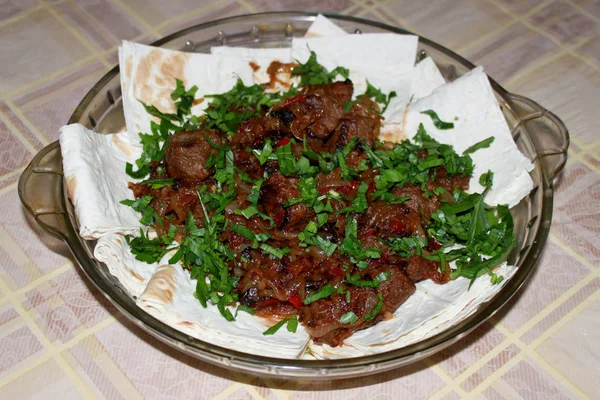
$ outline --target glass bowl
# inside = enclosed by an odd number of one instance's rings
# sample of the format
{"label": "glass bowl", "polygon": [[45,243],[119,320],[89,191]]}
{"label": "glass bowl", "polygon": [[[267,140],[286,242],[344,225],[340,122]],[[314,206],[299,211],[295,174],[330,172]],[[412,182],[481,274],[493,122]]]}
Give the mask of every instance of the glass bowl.
{"label": "glass bowl", "polygon": [[[55,142],[41,150],[22,174],[18,189],[22,203],[42,228],[52,235],[66,242],[83,271],[96,286],[123,314],[147,332],[180,351],[212,364],[257,375],[299,379],[331,379],[355,377],[382,372],[405,365],[426,357],[458,341],[498,311],[521,287],[535,267],[547,238],[552,217],[553,195],[553,180],[565,164],[569,140],[567,129],[556,116],[529,99],[508,92],[491,79],[492,85],[519,149],[534,162],[535,167],[531,174],[534,184],[534,190],[512,210],[518,242],[508,261],[519,268],[517,272],[493,298],[482,304],[473,314],[441,333],[400,349],[363,357],[334,360],[293,360],[258,356],[212,345],[174,329],[151,316],[137,306],[134,300],[102,263],[93,258],[94,241],[84,241],[79,235],[73,207],[68,199],[63,179],[60,146]],[[157,41],[152,45],[191,52],[209,52],[211,46],[223,45],[253,47],[289,47],[293,36],[302,36],[316,17],[316,13],[298,12],[283,12],[238,16],[205,23],[182,30]],[[68,123],[80,123],[99,132],[108,133],[121,131],[124,127],[118,65],[95,84],[75,110]],[[425,38],[420,38],[417,59],[431,56],[447,80],[452,81],[475,66],[451,51]],[[347,31],[357,34],[391,32],[406,34],[411,32],[380,23],[342,15],[326,15]]]}

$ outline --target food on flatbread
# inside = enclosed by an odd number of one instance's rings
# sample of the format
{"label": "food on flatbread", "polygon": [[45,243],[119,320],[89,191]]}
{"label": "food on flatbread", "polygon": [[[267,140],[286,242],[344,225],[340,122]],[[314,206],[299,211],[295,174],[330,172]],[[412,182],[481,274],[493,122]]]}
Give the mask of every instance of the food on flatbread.
{"label": "food on flatbread", "polygon": [[[211,294],[205,309],[194,296],[201,287],[215,288],[205,274],[190,276],[173,257],[186,240],[175,229],[161,236],[146,227],[156,222],[157,210],[149,206],[151,196],[134,199],[131,193],[119,196],[127,180],[136,185],[142,180],[154,190],[177,185],[175,178],[148,179],[148,173],[161,154],[162,141],[183,125],[187,131],[204,118],[213,120],[211,128],[236,134],[236,126],[246,121],[233,115],[220,119],[208,105],[220,98],[225,104],[226,96],[208,97],[209,93],[223,93],[237,86],[239,96],[255,83],[268,85],[251,88],[247,105],[260,102],[269,108],[282,100],[281,92],[300,84],[302,75],[292,75],[289,67],[277,69],[278,86],[273,85],[269,69],[275,61],[281,64],[310,64],[311,49],[320,47],[319,62],[311,65],[327,75],[349,59],[347,73],[354,86],[352,100],[342,105],[352,110],[360,94],[368,92],[381,109],[389,105],[380,124],[380,139],[398,141],[414,137],[423,123],[425,133],[440,143],[463,149],[484,147],[470,155],[474,158],[494,146],[496,151],[519,162],[513,176],[526,175],[533,166],[517,150],[504,121],[494,117],[499,109],[483,70],[477,70],[447,85],[432,60],[427,58],[415,64],[417,37],[385,37],[398,50],[382,61],[381,54],[357,59],[344,47],[366,52],[379,47],[369,44],[383,40],[379,35],[345,35],[334,42],[294,39],[290,49],[247,49],[213,48],[214,57],[159,49],[127,42],[119,49],[124,108],[128,132],[108,136],[112,140],[86,140],[78,144],[82,153],[113,152],[112,137],[126,137],[129,151],[111,162],[123,172],[126,162],[133,177],[127,179],[114,172],[115,179],[99,179],[85,202],[74,201],[77,215],[87,214],[88,238],[100,238],[95,254],[138,300],[140,306],[167,324],[210,343],[262,355],[274,343],[272,354],[283,357],[305,357],[328,358],[372,354],[404,346],[441,331],[472,313],[478,306],[496,293],[504,282],[501,277],[510,278],[515,268],[504,265],[492,268],[505,255],[498,251],[488,263],[486,255],[480,258],[480,271],[490,270],[492,279],[476,279],[458,276],[441,286],[428,279],[416,283],[414,294],[393,313],[386,313],[380,322],[349,337],[338,347],[314,343],[294,317],[261,318],[248,306],[225,306],[233,297],[224,285]],[[469,185],[488,201],[490,189],[484,187],[493,181],[493,189],[502,194],[508,190],[501,183],[510,181],[501,162],[492,162],[493,156],[476,163]],[[75,150],[64,160],[67,182],[71,182],[69,193],[72,200],[88,191],[77,191],[77,182],[98,174],[98,163],[78,158]],[[439,251],[431,261],[457,269],[455,258],[468,257],[469,247],[446,247],[448,256]],[[472,127],[482,119],[472,118],[477,112],[494,116],[480,133],[485,136],[486,128],[497,135],[475,140],[462,133],[477,131]],[[512,184],[510,204],[515,204],[530,190],[531,179]],[[62,129],[61,146],[80,141],[77,135],[85,129],[77,124]],[[481,216],[482,196],[464,196],[462,207],[474,207],[466,214]],[[257,248],[276,257],[282,253],[261,234],[256,235]],[[208,230],[190,225],[185,227],[200,236],[216,231],[225,220],[217,217],[210,221]],[[122,215],[133,210],[143,213],[142,223],[134,221],[129,228],[122,226]],[[254,157],[266,156],[267,163],[278,154],[277,142],[271,144],[271,153],[264,147],[255,149]],[[454,108],[441,98],[450,98],[457,104],[484,104],[492,111],[476,107]],[[506,208],[498,207],[495,216],[503,214],[501,229],[510,229]],[[207,168],[201,165],[188,171],[192,179],[205,175]],[[217,246],[204,255],[208,265],[222,249]],[[130,234],[140,227],[144,229],[139,236],[126,239],[113,233]],[[105,216],[89,211],[95,207],[117,210]],[[314,36],[327,36],[327,29],[315,23]],[[437,222],[439,241],[445,241],[443,220]],[[343,313],[343,322],[354,322],[356,314]],[[345,68],[338,68],[335,80],[344,81]],[[422,243],[405,243],[412,254]],[[314,292],[313,299],[325,296],[330,289]],[[461,272],[466,276],[479,274],[468,268]],[[125,204],[116,203],[115,199],[129,197]],[[197,116],[189,125],[187,113]],[[386,282],[387,274],[382,274],[378,284]],[[449,124],[455,124],[452,130],[441,130]],[[205,152],[199,145],[197,153],[202,157]],[[246,215],[254,213],[255,209],[245,208]],[[229,157],[225,157],[222,163],[227,169]],[[213,165],[215,176],[219,174],[219,166]],[[485,168],[489,162],[493,177]],[[201,255],[200,247],[190,246]],[[88,131],[88,135],[107,136]],[[305,354],[306,345],[310,350],[310,357]],[[428,110],[425,104],[437,104]],[[187,173],[180,168],[174,174]],[[197,90],[185,90],[197,85]]]}
{"label": "food on flatbread", "polygon": [[[180,262],[198,282],[195,293],[202,305],[216,304],[226,319],[235,320],[227,306],[238,303],[260,316],[282,319],[272,330],[298,320],[316,343],[339,346],[351,335],[391,316],[415,292],[415,283],[429,278],[440,285],[461,275],[472,279],[489,272],[494,282],[502,280],[492,270],[504,261],[515,243],[510,213],[506,207],[491,208],[483,201],[493,182],[493,172],[482,175],[483,194],[465,194],[474,167],[469,153],[489,146],[496,138],[488,138],[459,155],[451,147],[432,140],[421,123],[412,143],[378,143],[383,113],[393,97],[368,83],[366,92],[355,96],[348,69],[339,66],[328,72],[313,52],[306,63],[294,66],[291,73],[300,77],[299,86],[277,94],[266,94],[259,85],[245,86],[240,80],[230,92],[208,96],[212,100],[201,118],[190,114],[196,88],[186,89],[179,80],[172,97],[177,103],[176,111],[168,114],[146,105],[166,129],[155,133],[156,140],[144,146],[144,155],[129,173],[136,178],[149,173],[144,181],[129,184],[136,200],[124,201],[143,214],[144,223],[157,233],[156,239],[133,238],[128,244],[139,259],[155,262],[168,251],[177,249],[169,264]],[[452,129],[455,123],[442,121],[433,110],[422,111],[441,129]],[[442,245],[464,247],[448,255],[441,249]],[[447,260],[458,262],[453,270]]]}

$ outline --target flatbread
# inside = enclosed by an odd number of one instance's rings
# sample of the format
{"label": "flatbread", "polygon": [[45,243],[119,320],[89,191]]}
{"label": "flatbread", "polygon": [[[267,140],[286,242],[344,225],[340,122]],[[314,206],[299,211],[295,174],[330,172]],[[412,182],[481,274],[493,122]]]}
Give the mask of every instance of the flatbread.
{"label": "flatbread", "polygon": [[349,338],[345,340],[343,348],[335,348],[328,346],[309,345],[312,354],[319,358],[339,358],[354,357],[374,354],[401,348],[417,342],[425,338],[431,337],[441,332],[475,312],[480,305],[489,300],[497,293],[516,271],[516,267],[509,266],[505,263],[494,270],[505,278],[499,285],[492,284],[488,276],[483,276],[475,281],[469,290],[470,279],[461,277],[442,285],[437,284],[430,280],[426,280],[418,283],[416,292],[404,303],[398,308],[391,319],[382,321],[367,329],[356,332]]}
{"label": "flatbread", "polygon": [[140,216],[130,207],[120,204],[121,200],[134,198],[126,183],[132,180],[125,172],[126,162],[134,163],[141,153],[139,148],[133,145],[127,133],[109,134],[102,134],[91,131],[78,123],[61,127],[59,140],[62,154],[64,175],[70,200],[74,205],[79,224],[79,235],[86,239],[96,239],[107,233],[135,234],[139,232],[140,225]]}
{"label": "flatbread", "polygon": [[[533,168],[532,162],[519,151],[512,137],[504,116],[495,97],[487,76],[481,66],[454,81],[438,88],[430,95],[411,103],[407,109],[406,114],[395,135],[383,138],[392,141],[399,141],[406,138],[412,138],[417,132],[419,125],[422,123],[428,134],[439,142],[452,145],[459,154],[471,146],[492,136],[496,139],[489,148],[481,149],[471,154],[475,166],[473,176],[470,182],[470,192],[482,193],[483,188],[479,183],[479,177],[490,169],[494,174],[493,187],[486,197],[486,202],[491,205],[507,204],[511,207],[515,205],[533,189],[533,183],[529,173]],[[430,116],[420,113],[427,110],[434,110],[442,121],[454,122],[454,129],[442,130],[435,127]]]}
{"label": "flatbread", "polygon": [[[271,78],[268,73],[268,69],[272,62],[278,61],[285,64],[293,62],[290,48],[249,48],[235,47],[220,46],[211,48],[211,54],[226,56],[234,56],[240,58],[249,65],[254,66],[253,71],[253,79],[255,84],[266,84],[270,82]],[[297,85],[300,80],[298,77],[291,77],[291,73],[282,72],[276,75],[277,79],[274,86],[264,91],[274,93],[287,90],[292,85]]]}
{"label": "flatbread", "polygon": [[315,20],[311,25],[303,37],[309,38],[320,37],[329,37],[342,36],[349,35],[346,31],[338,26],[330,20],[321,14],[318,14]]}
{"label": "flatbread", "polygon": [[294,38],[292,42],[292,58],[304,63],[310,56],[310,52],[314,51],[317,55],[318,62],[330,71],[339,65],[348,68],[350,72],[350,78],[354,85],[354,97],[367,92],[367,77],[370,84],[379,89],[384,93],[396,92],[396,97],[392,99],[387,109],[383,114],[387,122],[400,122],[405,108],[411,97],[418,38],[417,36],[382,33],[383,34],[362,34],[331,37],[303,38]]}
{"label": "flatbread", "polygon": [[[216,307],[211,305],[205,308],[200,303],[194,296],[197,282],[189,278],[189,273],[182,270],[181,265],[161,265],[156,271],[139,300],[138,305],[152,315],[171,326],[199,339],[227,348],[250,353],[283,358],[298,358],[303,354],[310,338],[303,327],[299,324],[295,333],[288,332],[285,326],[272,335],[262,334],[278,321],[257,317],[244,312],[237,313],[235,322],[226,321]],[[230,307],[231,312],[235,314],[235,309]]]}
{"label": "flatbread", "polygon": [[[159,48],[123,41],[119,51],[119,60],[122,72],[121,76],[123,105],[128,134],[132,143],[139,143],[139,133],[150,133],[150,121],[160,122],[146,112],[141,102],[155,106],[164,113],[171,113],[175,111],[174,105],[170,95],[176,87],[176,79],[180,79],[186,89],[197,85],[196,100],[202,99],[204,95],[222,93],[231,89],[239,77],[247,86],[253,83],[252,68],[238,56],[189,53]],[[193,115],[202,115],[209,101],[198,101],[192,108]]]}
{"label": "flatbread", "polygon": [[124,236],[112,233],[108,233],[99,238],[94,249],[94,256],[97,260],[106,264],[109,270],[132,296],[139,297],[146,288],[149,282],[159,265],[168,261],[172,254],[168,254],[164,256],[160,263],[147,263],[137,260],[131,252],[130,248]]}

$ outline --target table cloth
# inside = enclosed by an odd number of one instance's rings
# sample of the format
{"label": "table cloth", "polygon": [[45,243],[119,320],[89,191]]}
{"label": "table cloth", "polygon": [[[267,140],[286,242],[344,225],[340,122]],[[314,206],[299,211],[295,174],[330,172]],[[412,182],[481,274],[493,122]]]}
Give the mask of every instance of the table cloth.
{"label": "table cloth", "polygon": [[[116,0],[60,1],[47,0],[4,0],[0,6],[0,398],[69,398],[336,399],[454,399],[458,398],[511,399],[600,398],[600,112],[600,2],[596,0],[462,0],[428,1],[280,0],[276,1],[222,0],[204,1]],[[567,166],[556,183],[553,226],[543,255],[529,283],[501,312],[459,343],[428,359],[391,372],[358,379],[318,382],[272,381],[212,367],[165,346],[126,320],[90,285],[74,263],[66,246],[43,232],[27,216],[17,196],[17,181],[25,166],[42,147],[58,139],[58,130],[90,87],[117,62],[117,46],[122,39],[148,43],[184,27],[227,16],[273,10],[300,10],[334,12],[380,21],[410,30],[440,43],[478,64],[484,65],[489,74],[510,91],[532,98],[562,118],[572,134]]]}

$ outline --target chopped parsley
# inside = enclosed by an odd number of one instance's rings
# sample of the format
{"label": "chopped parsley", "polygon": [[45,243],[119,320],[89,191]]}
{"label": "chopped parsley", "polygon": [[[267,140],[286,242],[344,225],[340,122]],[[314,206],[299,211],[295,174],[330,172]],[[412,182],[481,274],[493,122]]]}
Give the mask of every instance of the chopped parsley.
{"label": "chopped parsley", "polygon": [[300,76],[301,78],[299,86],[316,85],[331,83],[339,76],[347,80],[349,76],[349,70],[346,68],[338,66],[329,72],[325,67],[318,63],[316,53],[311,50],[309,59],[304,64],[300,64],[292,69],[292,76]]}
{"label": "chopped parsley", "polygon": [[423,114],[427,115],[431,118],[434,125],[437,129],[444,130],[453,129],[454,127],[454,123],[450,122],[445,122],[440,119],[435,111],[431,110],[425,110],[427,111],[422,111],[421,114]]}
{"label": "chopped parsley", "polygon": [[327,298],[333,294],[336,290],[332,285],[328,284],[316,291],[311,293],[305,298],[303,304],[307,305],[318,300],[324,299]]}
{"label": "chopped parsley", "polygon": [[463,154],[470,154],[480,149],[487,148],[494,142],[495,138],[495,137],[492,136],[477,143],[471,146],[464,151],[463,150]]}
{"label": "chopped parsley", "polygon": [[[307,294],[303,301],[304,306],[328,298],[336,292],[348,302],[352,301],[348,285],[369,288],[378,295],[378,302],[372,311],[362,318],[366,322],[375,319],[383,308],[383,297],[378,286],[391,278],[391,270],[386,270],[373,277],[367,270],[384,252],[380,247],[366,247],[359,238],[358,221],[369,207],[369,200],[399,205],[411,200],[411,196],[396,196],[392,189],[410,185],[420,187],[425,197],[442,196],[441,205],[425,223],[427,237],[413,236],[381,240],[386,250],[405,258],[417,254],[440,263],[441,272],[445,272],[449,262],[455,261],[456,267],[449,271],[451,279],[461,276],[473,279],[487,273],[495,284],[503,280],[491,270],[507,258],[516,242],[511,214],[506,206],[491,207],[483,201],[493,184],[493,172],[484,173],[479,180],[485,191],[481,194],[467,194],[458,190],[450,195],[443,187],[430,187],[442,165],[449,177],[472,175],[474,166],[470,154],[493,144],[494,136],[468,147],[460,156],[451,146],[436,142],[420,124],[413,142],[370,146],[363,140],[354,137],[342,148],[336,148],[329,153],[310,150],[304,137],[302,153],[298,153],[299,138],[286,138],[275,145],[269,138],[246,150],[253,155],[266,172],[259,178],[235,165],[233,150],[228,146],[207,139],[213,150],[205,166],[215,170],[212,182],[195,188],[200,205],[189,214],[182,225],[173,225],[173,215],[161,218],[156,210],[161,210],[151,195],[121,202],[141,214],[140,222],[147,226],[160,226],[168,232],[152,239],[141,229],[138,237],[125,237],[137,260],[156,263],[173,250],[169,263],[181,263],[198,283],[194,295],[203,306],[215,305],[226,320],[233,321],[240,311],[255,314],[251,308],[239,304],[232,315],[231,308],[238,300],[236,289],[239,278],[231,275],[232,265],[240,260],[221,236],[233,233],[250,242],[253,249],[259,249],[263,255],[285,262],[295,257],[292,248],[315,246],[329,258],[337,251],[350,261],[345,270],[345,282],[340,285],[328,283]],[[200,128],[218,131],[225,137],[234,135],[242,123],[251,118],[260,118],[272,106],[285,98],[300,93],[294,86],[286,93],[265,94],[261,85],[246,86],[239,78],[234,87],[226,93],[204,96],[211,100],[202,117],[190,115],[197,87],[186,90],[181,80],[176,80],[176,88],[170,95],[176,107],[174,113],[164,113],[154,106],[143,104],[147,112],[160,120],[151,122],[150,133],[139,133],[143,152],[134,165],[127,163],[125,172],[152,190],[177,190],[181,182],[166,176],[163,160],[170,136],[180,131]],[[291,207],[301,202],[315,213],[297,235],[297,245],[282,247],[276,236],[257,228],[254,222],[275,226],[273,219],[267,215],[259,201],[262,186],[274,167],[285,176],[297,179],[300,195],[285,202],[281,207]],[[349,77],[349,70],[340,66],[330,71],[318,63],[316,54],[311,51],[310,59],[292,69],[292,75],[300,77],[300,86],[325,84]],[[382,114],[397,93],[386,94],[368,82],[364,95],[382,106]],[[347,186],[318,189],[319,173],[327,175],[337,170]],[[283,319],[265,331],[263,335],[273,335],[286,323],[288,332],[296,332],[299,318],[294,315]],[[257,219],[249,226],[229,221],[226,210],[235,201],[239,201],[240,208],[234,206],[235,214]],[[432,109],[421,113],[428,115],[437,129],[451,129],[455,124],[441,120]],[[343,234],[331,235],[331,216],[335,213],[346,225]],[[341,315],[339,323],[352,325],[360,319],[353,311]],[[374,168],[372,184],[360,181],[362,172]],[[358,164],[351,164],[349,157],[357,153],[367,155]],[[356,102],[348,101],[341,107],[344,113],[350,112]],[[430,239],[442,245],[439,250],[431,251]],[[238,199],[238,187],[244,195]],[[240,261],[249,262],[243,255]]]}
{"label": "chopped parsley", "polygon": [[382,110],[381,110],[380,114],[383,114],[389,106],[390,102],[393,98],[397,97],[397,92],[393,91],[386,95],[379,89],[371,85],[367,79],[367,89],[364,95],[368,97],[372,98],[378,103],[382,104],[383,106]]}
{"label": "chopped parsley", "polygon": [[359,317],[353,312],[351,311],[346,313],[345,313],[340,317],[339,322],[343,324],[353,324],[358,321]]}

